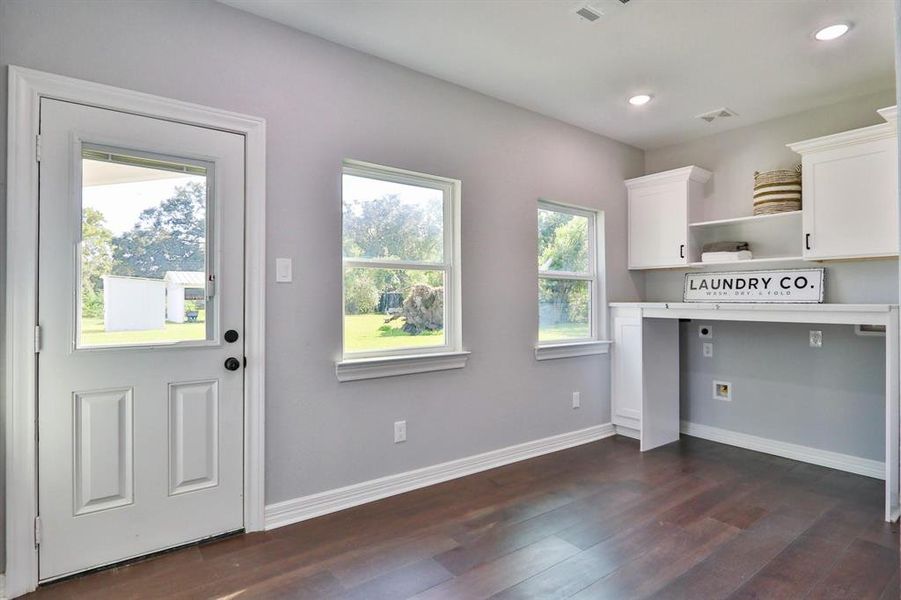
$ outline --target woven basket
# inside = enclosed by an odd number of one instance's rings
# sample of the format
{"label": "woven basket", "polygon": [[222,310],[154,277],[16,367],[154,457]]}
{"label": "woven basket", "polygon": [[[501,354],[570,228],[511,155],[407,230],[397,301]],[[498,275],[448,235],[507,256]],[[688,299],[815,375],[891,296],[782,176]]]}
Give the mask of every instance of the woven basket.
{"label": "woven basket", "polygon": [[762,172],[755,172],[754,176],[753,215],[763,215],[801,210],[802,202],[801,169],[799,164],[794,170],[777,170]]}

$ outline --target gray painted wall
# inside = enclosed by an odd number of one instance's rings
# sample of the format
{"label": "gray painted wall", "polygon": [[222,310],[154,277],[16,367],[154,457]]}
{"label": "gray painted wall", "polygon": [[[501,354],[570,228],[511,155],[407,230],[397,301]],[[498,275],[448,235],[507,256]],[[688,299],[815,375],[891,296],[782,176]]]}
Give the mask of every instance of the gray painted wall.
{"label": "gray painted wall", "polygon": [[[695,326],[682,324],[682,418],[693,422],[792,443],[873,459],[883,458],[883,425],[884,354],[882,338],[862,338],[854,335],[852,327],[748,324],[719,322],[715,325],[714,358],[703,358]],[[646,153],[646,174],[692,164],[714,171],[714,176],[707,188],[703,206],[706,220],[751,214],[754,171],[794,166],[799,159],[784,144],[882,122],[875,110],[895,103],[894,89],[885,92]],[[817,266],[826,267],[826,302],[898,303],[898,260],[784,264],[785,268]],[[684,270],[646,272],[646,300],[656,301],[681,300]],[[711,380],[715,378],[733,382],[735,398],[731,404],[711,400]],[[817,351],[808,347],[808,330],[823,329],[825,346]]]}
{"label": "gray painted wall", "polygon": [[[884,460],[884,401],[885,367],[884,338],[856,336],[853,326],[723,322],[692,321],[680,324],[681,419],[758,436],[880,461]],[[704,358],[698,328],[702,324],[714,327],[714,357]],[[731,403],[712,399],[713,379],[730,382],[733,387]],[[808,336],[811,329],[823,331],[824,346],[817,349],[809,347]]]}
{"label": "gray painted wall", "polygon": [[[624,179],[643,174],[643,151],[212,2],[86,2],[8,0],[0,2],[0,65],[14,64],[264,117],[268,122],[268,258],[293,257],[296,283],[267,287],[267,503],[280,501],[610,421],[608,356],[536,362],[532,350],[537,337],[536,201],[539,197],[606,210],[608,287],[611,298],[639,300],[643,276],[626,271]],[[334,362],[341,350],[340,165],[346,157],[462,179],[463,345],[473,353],[465,370],[341,384],[335,379]],[[408,443],[393,445],[393,420],[408,421]],[[582,391],[582,409],[571,409],[571,391]],[[5,165],[5,133],[0,146],[0,164]],[[6,99],[4,68],[0,97]]]}

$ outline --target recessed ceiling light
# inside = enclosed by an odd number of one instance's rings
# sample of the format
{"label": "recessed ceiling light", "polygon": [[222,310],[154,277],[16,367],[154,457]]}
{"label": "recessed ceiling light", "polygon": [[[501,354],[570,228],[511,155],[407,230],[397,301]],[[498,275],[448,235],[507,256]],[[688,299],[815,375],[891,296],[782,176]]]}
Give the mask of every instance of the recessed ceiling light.
{"label": "recessed ceiling light", "polygon": [[846,23],[841,23],[824,27],[818,30],[815,34],[815,38],[820,41],[830,41],[839,38],[848,32],[850,28],[850,25]]}
{"label": "recessed ceiling light", "polygon": [[647,104],[652,98],[652,96],[645,94],[639,94],[628,99],[629,103],[635,106],[641,106]]}

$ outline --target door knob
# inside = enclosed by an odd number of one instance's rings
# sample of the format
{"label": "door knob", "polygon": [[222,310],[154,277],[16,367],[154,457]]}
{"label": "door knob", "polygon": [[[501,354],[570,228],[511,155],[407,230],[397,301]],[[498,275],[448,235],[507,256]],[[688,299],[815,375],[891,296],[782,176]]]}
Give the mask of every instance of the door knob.
{"label": "door knob", "polygon": [[241,365],[240,361],[234,357],[230,357],[225,360],[224,365],[226,369],[231,371],[235,371],[239,369]]}
{"label": "door knob", "polygon": [[225,341],[229,343],[233,343],[239,339],[239,335],[237,331],[231,329],[225,332],[224,337]]}

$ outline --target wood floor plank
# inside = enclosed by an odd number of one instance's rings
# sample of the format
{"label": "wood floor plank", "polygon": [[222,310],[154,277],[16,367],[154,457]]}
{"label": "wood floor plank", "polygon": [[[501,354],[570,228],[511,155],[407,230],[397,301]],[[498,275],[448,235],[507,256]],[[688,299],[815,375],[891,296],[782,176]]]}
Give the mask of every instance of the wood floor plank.
{"label": "wood floor plank", "polygon": [[452,572],[459,575],[481,564],[550,536],[561,530],[579,522],[586,514],[602,507],[612,509],[619,506],[624,506],[635,498],[635,494],[627,488],[612,485],[607,489],[581,501],[574,502],[525,521],[494,529],[454,549],[436,556],[436,560]]}
{"label": "wood floor plank", "polygon": [[898,600],[901,596],[901,574],[897,571],[895,571],[894,575],[886,586],[879,600]]}
{"label": "wood floor plank", "polygon": [[416,596],[415,600],[458,600],[464,598],[472,600],[487,598],[538,573],[579,552],[578,548],[556,537],[548,537],[516,551],[485,563]]}
{"label": "wood floor plank", "polygon": [[30,598],[87,600],[200,599],[233,600],[264,599],[472,599],[494,597],[498,599],[627,598],[651,597],[702,600],[760,598],[852,598],[899,600],[899,524],[883,524],[880,481],[685,436],[681,441],[641,454],[635,440],[616,437],[524,461],[270,531],[218,540],[39,588]]}
{"label": "wood floor plank", "polygon": [[652,544],[648,552],[627,563],[610,574],[573,596],[573,600],[588,600],[593,599],[618,600],[624,598],[643,598],[664,587],[671,581],[703,560],[722,544],[735,537],[741,530],[712,519],[705,519],[694,523],[672,535],[664,537]]}
{"label": "wood floor plank", "polygon": [[397,600],[411,597],[425,590],[431,589],[443,582],[453,580],[453,575],[432,559],[426,559],[382,575],[366,582],[344,593],[338,595],[341,599],[350,600]]}
{"label": "wood floor plank", "polygon": [[856,600],[879,599],[896,574],[898,566],[898,551],[864,540],[854,540],[837,560],[826,577],[814,587],[809,596],[811,599],[824,600]]}
{"label": "wood floor plank", "polygon": [[721,546],[705,559],[662,588],[654,597],[659,598],[693,600],[700,598],[725,598],[788,546],[795,538],[813,524],[820,514],[807,510],[784,509],[768,515]]}
{"label": "wood floor plank", "polygon": [[202,600],[215,598],[222,599],[234,597],[244,600],[255,599],[278,600],[319,600],[323,598],[337,596],[345,590],[331,573],[321,571],[311,575],[299,575],[293,572],[284,573],[263,579],[257,583],[245,585],[233,580],[215,581],[179,592],[174,592],[166,597],[171,600]]}
{"label": "wood floor plank", "polygon": [[458,545],[454,539],[445,533],[429,533],[403,538],[396,543],[379,544],[373,547],[362,547],[360,551],[347,556],[343,556],[323,564],[345,587],[352,588],[386,573],[396,570],[409,564],[413,564],[454,548]]}
{"label": "wood floor plank", "polygon": [[657,516],[676,506],[693,498],[715,486],[714,482],[690,475],[675,479],[657,488],[651,493],[620,511],[604,511],[595,519],[584,519],[559,533],[559,536],[584,550],[620,532]]}
{"label": "wood floor plank", "polygon": [[671,524],[657,521],[651,521],[601,542],[516,585],[496,594],[494,598],[506,600],[520,599],[547,600],[568,598],[586,588],[623,565],[650,551],[662,540],[677,533],[679,529]]}
{"label": "wood floor plank", "polygon": [[749,600],[759,598],[803,598],[825,576],[845,550],[870,520],[867,514],[853,507],[842,505],[825,513],[809,528],[730,596],[730,600]]}

